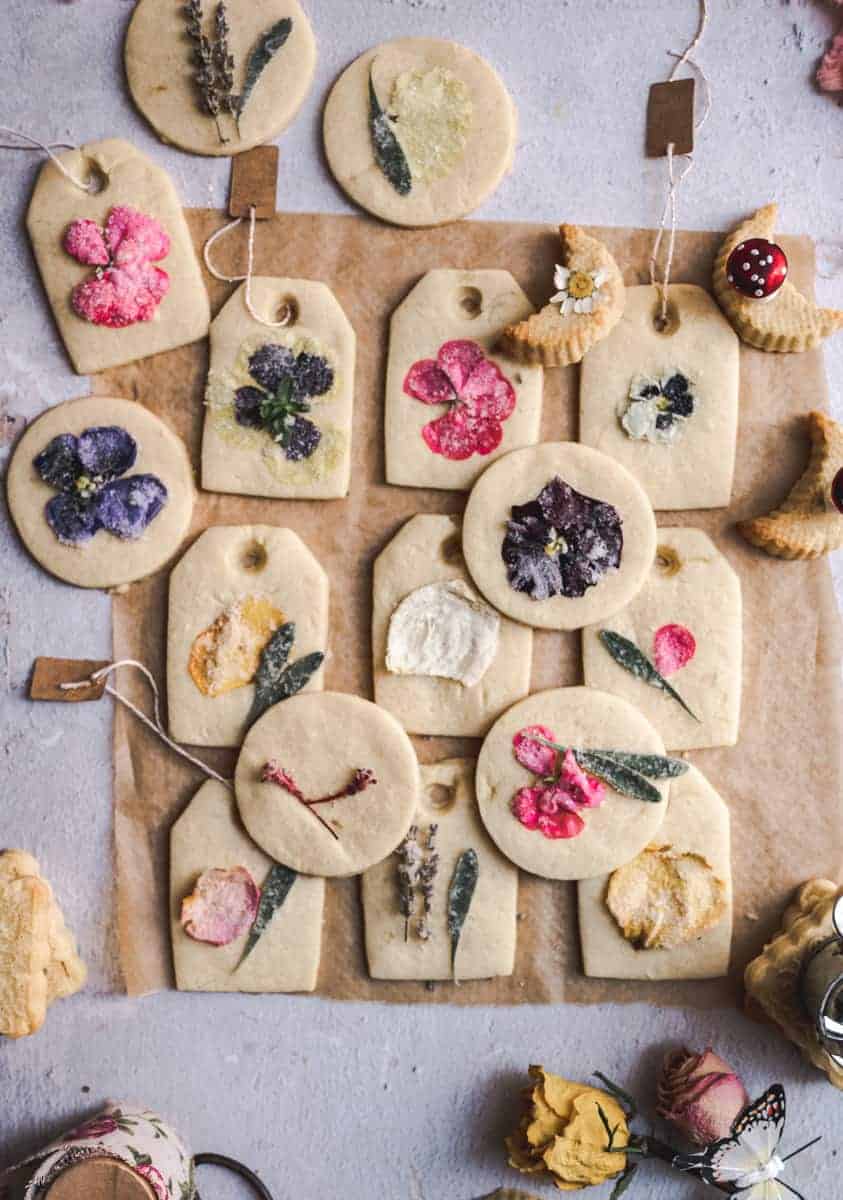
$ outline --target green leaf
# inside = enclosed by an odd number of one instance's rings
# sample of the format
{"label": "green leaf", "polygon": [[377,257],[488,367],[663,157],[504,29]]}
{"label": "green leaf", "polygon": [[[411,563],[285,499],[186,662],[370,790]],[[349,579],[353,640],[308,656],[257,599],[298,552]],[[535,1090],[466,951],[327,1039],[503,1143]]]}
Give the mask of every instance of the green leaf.
{"label": "green leaf", "polygon": [[611,630],[601,630],[598,636],[601,642],[618,665],[643,682],[664,692],[673,699],[695,720],[700,720],[675,690],[631,640]]}
{"label": "green leaf", "polygon": [[255,692],[251,710],[247,718],[247,727],[251,726],[269,707],[292,696],[302,689],[322,664],[325,656],[322,652],[313,652],[297,660],[288,666],[287,662],[295,637],[295,623],[285,623],[275,632],[263,651],[254,680]]}
{"label": "green leaf", "polygon": [[625,1193],[638,1169],[638,1164],[633,1164],[627,1168],[615,1185],[610,1195],[609,1200],[618,1200]]}
{"label": "green leaf", "polygon": [[625,1110],[629,1121],[634,1120],[638,1113],[637,1103],[629,1093],[611,1080],[600,1071],[594,1071],[593,1076],[600,1081],[606,1091],[618,1101]]}
{"label": "green leaf", "polygon": [[447,902],[447,927],[451,944],[452,970],[455,970],[456,953],[464,924],[469,912],[479,876],[479,861],[475,849],[468,849],[461,854],[457,861],[449,888]]}
{"label": "green leaf", "polygon": [[641,774],[613,758],[591,751],[576,749],[574,753],[577,761],[584,770],[608,783],[616,791],[625,796],[650,803],[660,803],[663,799],[662,794]]}
{"label": "green leaf", "polygon": [[246,63],[244,82],[237,103],[237,118],[238,124],[250,97],[264,70],[287,41],[292,29],[293,23],[291,18],[283,18],[271,26],[261,35],[251,51]]}
{"label": "green leaf", "polygon": [[262,887],[258,911],[248,936],[238,968],[244,962],[268,927],[277,911],[281,908],[297,878],[297,871],[277,863],[270,868]]}
{"label": "green leaf", "polygon": [[369,79],[369,92],[370,106],[369,125],[375,160],[381,171],[399,195],[405,196],[409,194],[412,188],[412,179],[409,165],[403,150],[393,130],[388,116],[381,107],[375,89],[370,68]]}
{"label": "green leaf", "polygon": [[631,768],[639,774],[651,779],[670,779],[679,777],[687,773],[689,764],[681,760],[653,754],[646,755],[605,749],[591,751],[603,757],[614,760],[621,765]]}

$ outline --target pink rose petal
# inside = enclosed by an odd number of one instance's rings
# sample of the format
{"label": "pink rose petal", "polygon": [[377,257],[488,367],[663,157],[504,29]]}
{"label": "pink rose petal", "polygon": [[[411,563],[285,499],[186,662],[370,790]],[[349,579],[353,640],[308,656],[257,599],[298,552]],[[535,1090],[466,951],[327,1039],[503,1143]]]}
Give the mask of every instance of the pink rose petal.
{"label": "pink rose petal", "polygon": [[438,353],[437,359],[440,366],[450,380],[456,393],[460,394],[469,378],[479,365],[485,361],[485,356],[481,347],[475,342],[468,340],[453,340],[443,344]]}
{"label": "pink rose petal", "polygon": [[529,771],[538,776],[548,776],[552,774],[556,763],[557,751],[536,741],[537,736],[549,741],[555,741],[555,736],[549,728],[539,725],[534,725],[521,730],[513,737],[513,747],[516,760]]}
{"label": "pink rose petal", "polygon": [[406,394],[427,404],[436,405],[450,403],[456,400],[456,394],[448,377],[436,361],[427,359],[413,363],[404,380],[403,389]]}
{"label": "pink rose petal", "polygon": [[459,390],[460,397],[476,414],[503,420],[510,416],[514,410],[516,401],[514,388],[497,365],[484,358],[474,369]]}
{"label": "pink rose petal", "polygon": [[228,869],[214,868],[204,871],[197,880],[193,892],[182,900],[181,923],[186,934],[195,940],[218,946],[229,944],[251,927],[257,915],[260,899],[260,890],[248,870],[241,866]]}
{"label": "pink rose petal", "polygon": [[170,249],[170,238],[158,221],[135,209],[127,206],[115,206],[110,212],[106,225],[105,240],[110,250],[113,263],[117,266],[158,261],[166,256]]}
{"label": "pink rose petal", "polygon": [[65,251],[82,264],[96,266],[108,265],[109,255],[101,228],[91,219],[79,219],[70,224],[65,233],[63,243]]}
{"label": "pink rose petal", "polygon": [[513,798],[511,807],[514,815],[524,827],[531,830],[537,828],[539,815],[537,800],[543,789],[537,787],[533,788],[526,787],[519,790]]}
{"label": "pink rose petal", "polygon": [[538,820],[538,827],[544,836],[550,839],[569,839],[580,835],[585,827],[585,823],[578,814],[565,811],[554,817],[540,816]]}
{"label": "pink rose petal", "polygon": [[654,663],[660,674],[666,677],[683,668],[694,656],[696,649],[696,642],[691,632],[686,627],[676,624],[668,624],[659,628],[654,635]]}
{"label": "pink rose petal", "polygon": [[568,749],[564,757],[561,777],[576,804],[581,807],[598,807],[604,802],[606,794],[605,786],[600,780],[587,774],[577,762],[572,750]]}
{"label": "pink rose petal", "polygon": [[453,461],[461,461],[469,458],[475,452],[475,435],[461,407],[457,407],[422,428],[422,437],[431,450]]}
{"label": "pink rose petal", "polygon": [[817,84],[823,90],[829,92],[836,92],[843,91],[843,30],[835,36],[829,49],[824,55],[817,72]]}

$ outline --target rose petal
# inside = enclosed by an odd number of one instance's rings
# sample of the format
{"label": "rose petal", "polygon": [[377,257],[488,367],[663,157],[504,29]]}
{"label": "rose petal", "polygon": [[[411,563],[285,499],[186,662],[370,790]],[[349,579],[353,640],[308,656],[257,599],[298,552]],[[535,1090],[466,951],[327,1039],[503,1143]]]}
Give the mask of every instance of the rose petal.
{"label": "rose petal", "polygon": [[120,427],[94,427],[84,430],[78,440],[78,457],[85,474],[98,477],[107,481],[124,474],[134,465],[137,455],[137,444],[128,432]]}
{"label": "rose petal", "polygon": [[503,436],[503,427],[498,419],[490,418],[489,419],[475,420],[469,419],[468,426],[474,445],[475,452],[482,455],[487,455],[494,451],[501,443]]}
{"label": "rose petal", "polygon": [[98,494],[93,504],[100,524],[109,532],[125,541],[139,538],[164,506],[168,498],[167,488],[155,475],[143,474],[117,480],[107,484]]}
{"label": "rose petal", "polygon": [[170,249],[170,238],[166,231],[157,220],[131,207],[123,205],[112,208],[107,221],[105,232],[105,241],[111,253],[111,259],[114,266],[138,265],[158,261],[166,256]]}
{"label": "rose petal", "polygon": [[660,674],[666,677],[678,671],[690,662],[695,655],[696,643],[694,636],[686,627],[678,624],[665,624],[654,633],[654,663]]}
{"label": "rose petal", "polygon": [[552,774],[556,765],[557,751],[534,740],[539,737],[551,742],[555,742],[555,736],[549,728],[539,725],[522,728],[513,738],[513,749],[516,760],[535,775],[544,777]]}
{"label": "rose petal", "polygon": [[511,807],[514,815],[524,827],[531,830],[537,828],[539,815],[537,800],[542,789],[538,787],[526,787],[519,790],[513,798]]}
{"label": "rose petal", "polygon": [[829,49],[824,55],[816,76],[818,85],[823,90],[829,92],[843,91],[843,31],[836,35]]}
{"label": "rose petal", "polygon": [[537,824],[539,829],[546,838],[553,839],[567,839],[578,836],[585,829],[585,822],[575,813],[564,811],[554,817],[544,816],[539,816]]}
{"label": "rose petal", "polygon": [[565,754],[563,761],[561,777],[575,803],[580,806],[592,808],[598,807],[604,802],[606,795],[605,785],[598,779],[586,773],[581,767],[577,761],[572,750],[568,749]]}
{"label": "rose petal", "polygon": [[74,545],[89,541],[101,527],[95,505],[88,503],[76,494],[69,492],[61,492],[51,498],[45,506],[45,514],[47,522],[60,542],[67,545]]}
{"label": "rose petal", "polygon": [[415,362],[409,370],[404,380],[403,389],[405,393],[426,404],[437,405],[451,403],[456,400],[456,394],[450,380],[438,363],[430,359]]}
{"label": "rose petal", "polygon": [[437,356],[438,363],[449,379],[457,395],[461,393],[469,378],[479,365],[486,361],[483,349],[474,341],[457,339],[446,342],[441,346]]}
{"label": "rose petal", "polygon": [[484,358],[472,371],[459,391],[459,399],[468,405],[471,415],[502,420],[510,416],[515,409],[516,401],[515,389],[496,364]]}
{"label": "rose petal", "polygon": [[234,398],[234,412],[237,423],[243,426],[259,429],[263,427],[263,419],[261,415],[261,406],[267,394],[258,388],[248,386],[237,389]]}
{"label": "rose petal", "polygon": [[471,457],[475,450],[475,432],[467,420],[465,413],[457,407],[423,427],[421,436],[431,450],[453,461],[461,461]]}
{"label": "rose petal", "polygon": [[295,360],[293,353],[285,347],[272,343],[261,345],[250,357],[248,363],[249,373],[260,386],[274,396],[283,380],[293,376]]}
{"label": "rose petal", "polygon": [[44,482],[60,491],[67,492],[72,490],[78,475],[82,473],[78,455],[78,442],[74,435],[68,433],[55,436],[33,461],[33,465]]}
{"label": "rose petal", "polygon": [[88,219],[80,219],[72,222],[65,232],[63,243],[65,251],[83,265],[104,266],[109,264],[109,255],[102,229],[95,221]]}
{"label": "rose petal", "polygon": [[257,915],[260,901],[260,890],[246,867],[239,866],[228,869],[214,868],[202,872],[196,882],[193,892],[181,901],[181,924],[186,934],[195,940],[218,946],[229,944],[251,927]]}

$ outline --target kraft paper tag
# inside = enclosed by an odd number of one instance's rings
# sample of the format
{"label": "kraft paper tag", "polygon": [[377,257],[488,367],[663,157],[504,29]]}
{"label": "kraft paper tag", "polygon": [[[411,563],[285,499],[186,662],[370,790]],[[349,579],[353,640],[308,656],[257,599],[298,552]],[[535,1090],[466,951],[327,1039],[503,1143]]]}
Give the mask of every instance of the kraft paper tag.
{"label": "kraft paper tag", "polygon": [[692,77],[671,82],[664,82],[651,85],[648,102],[647,117],[646,153],[648,157],[661,157],[667,154],[668,144],[673,143],[673,154],[691,154],[694,146],[694,106],[695,82]]}
{"label": "kraft paper tag", "polygon": [[256,219],[269,219],[276,214],[276,194],[279,153],[278,147],[273,145],[262,145],[239,155],[232,160],[229,202],[229,213],[232,218],[249,216],[250,209],[254,206]]}
{"label": "kraft paper tag", "polygon": [[107,682],[105,678],[81,688],[62,690],[60,684],[87,680],[93,673],[109,664],[107,660],[82,660],[40,657],[35,662],[30,688],[30,700],[70,702],[74,703],[101,699]]}

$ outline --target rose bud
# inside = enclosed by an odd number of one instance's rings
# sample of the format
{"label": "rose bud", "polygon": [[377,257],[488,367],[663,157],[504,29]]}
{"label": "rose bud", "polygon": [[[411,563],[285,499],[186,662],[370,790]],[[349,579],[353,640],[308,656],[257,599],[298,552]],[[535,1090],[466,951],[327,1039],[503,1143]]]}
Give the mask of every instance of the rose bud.
{"label": "rose bud", "polygon": [[672,1123],[691,1142],[699,1146],[707,1145],[729,1135],[734,1120],[750,1101],[742,1081],[722,1059],[709,1048],[699,1055],[684,1048],[671,1052],[666,1056],[658,1086],[658,1115]]}

